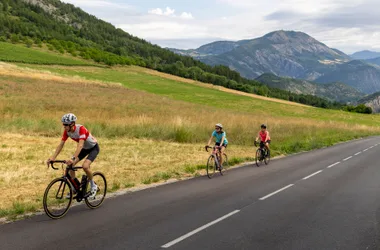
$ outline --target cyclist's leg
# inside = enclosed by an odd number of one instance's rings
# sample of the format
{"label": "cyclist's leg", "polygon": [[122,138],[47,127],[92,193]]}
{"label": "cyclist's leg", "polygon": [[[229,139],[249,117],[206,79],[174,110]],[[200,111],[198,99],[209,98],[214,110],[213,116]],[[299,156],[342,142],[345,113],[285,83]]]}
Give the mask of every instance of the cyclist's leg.
{"label": "cyclist's leg", "polygon": [[216,142],[214,147],[215,147],[215,151],[214,149],[215,155],[218,157],[215,159],[219,159],[218,163],[219,162],[220,165],[220,157],[221,157],[219,149],[216,148],[217,147],[221,146],[220,145],[220,143],[218,142]]}
{"label": "cyclist's leg", "polygon": [[270,149],[269,144],[270,144],[270,140],[269,140],[265,143],[266,151],[266,156],[267,156]]}
{"label": "cyclist's leg", "polygon": [[94,197],[96,194],[97,189],[97,185],[94,183],[93,178],[92,172],[90,169],[92,163],[96,158],[99,153],[100,150],[98,144],[97,144],[91,149],[90,149],[87,157],[82,166],[88,178],[88,180],[91,186],[91,197]]}
{"label": "cyclist's leg", "polygon": [[220,161],[220,166],[223,166],[223,154],[227,146],[226,144],[222,144],[220,151],[220,159],[219,157]]}
{"label": "cyclist's leg", "polygon": [[266,148],[269,150],[270,149],[269,145],[271,142],[269,139],[265,144]]}
{"label": "cyclist's leg", "polygon": [[92,180],[92,172],[90,169],[92,163],[96,158],[99,153],[100,150],[98,144],[96,144],[93,148],[86,150],[82,150],[78,157],[80,161],[81,160],[85,157],[88,156],[82,165],[83,169],[87,176],[89,180]]}

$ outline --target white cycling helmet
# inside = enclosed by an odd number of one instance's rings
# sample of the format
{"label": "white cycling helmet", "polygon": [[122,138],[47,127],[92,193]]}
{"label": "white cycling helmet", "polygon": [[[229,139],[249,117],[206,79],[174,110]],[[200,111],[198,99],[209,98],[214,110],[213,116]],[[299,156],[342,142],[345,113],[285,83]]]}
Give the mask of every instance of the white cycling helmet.
{"label": "white cycling helmet", "polygon": [[220,128],[223,129],[223,127],[221,123],[217,123],[215,126]]}
{"label": "white cycling helmet", "polygon": [[74,114],[70,113],[66,114],[61,118],[62,123],[65,124],[71,124],[71,123],[76,121],[77,119],[77,118]]}

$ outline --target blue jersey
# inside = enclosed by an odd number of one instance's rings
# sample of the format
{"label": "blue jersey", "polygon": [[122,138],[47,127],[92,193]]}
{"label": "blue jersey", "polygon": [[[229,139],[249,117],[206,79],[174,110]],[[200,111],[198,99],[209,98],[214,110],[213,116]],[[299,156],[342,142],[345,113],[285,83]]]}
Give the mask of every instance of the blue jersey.
{"label": "blue jersey", "polygon": [[213,131],[212,136],[216,138],[216,142],[219,143],[220,143],[223,136],[224,136],[224,140],[222,144],[226,144],[227,146],[228,142],[228,141],[226,137],[226,132],[218,133],[215,131]]}

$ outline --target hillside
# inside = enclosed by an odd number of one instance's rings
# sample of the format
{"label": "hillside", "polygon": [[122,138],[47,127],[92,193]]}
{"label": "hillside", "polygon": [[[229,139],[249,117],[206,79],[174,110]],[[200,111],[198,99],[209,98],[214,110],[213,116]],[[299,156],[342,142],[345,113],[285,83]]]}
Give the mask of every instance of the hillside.
{"label": "hillside", "polygon": [[371,107],[374,113],[380,113],[380,92],[376,92],[376,93],[369,95],[363,98],[358,100],[357,103],[358,104],[363,104],[366,106]]}
{"label": "hillside", "polygon": [[355,60],[338,66],[332,71],[317,79],[316,82],[326,83],[331,82],[340,81],[345,83],[364,93],[369,94],[380,91],[380,67],[374,65],[370,65],[362,61]]}
{"label": "hillside", "polygon": [[307,94],[319,96],[323,98],[327,99],[331,101],[348,102],[356,101],[365,95],[364,94],[349,86],[345,84],[336,82],[336,83],[323,84],[319,84],[304,80],[297,79],[284,77],[279,77],[275,75],[271,74],[264,74],[259,77],[255,79],[262,83],[271,87],[278,88],[300,94]]}
{"label": "hillside", "polygon": [[354,54],[350,55],[353,59],[362,60],[372,59],[375,58],[380,57],[380,52],[371,51],[367,50],[362,51],[356,52]]}
{"label": "hillside", "polygon": [[375,58],[364,60],[368,63],[378,65],[380,66],[380,57],[376,57],[378,58]]}
{"label": "hillside", "polygon": [[64,55],[68,53],[75,57],[106,65],[136,65],[187,78],[250,93],[300,102],[301,100],[306,104],[322,107],[339,108],[339,107],[320,98],[310,96],[306,98],[278,89],[271,89],[255,81],[241,77],[239,73],[224,66],[210,66],[187,56],[182,56],[133,36],[93,16],[70,4],[63,3],[58,0],[20,0],[16,1],[6,0],[0,0],[1,9],[0,16],[0,41],[11,42],[15,44],[24,43],[29,47],[33,46],[46,47],[51,51],[55,51]]}
{"label": "hillside", "polygon": [[185,55],[193,57],[197,59],[201,59],[203,57],[217,55],[223,54],[233,50],[236,48],[249,42],[249,40],[242,40],[237,42],[231,41],[219,41],[207,44],[202,46],[197,49],[183,50],[172,48],[167,48],[170,50],[178,54]]}
{"label": "hillside", "polygon": [[[3,171],[0,183],[0,187],[3,191],[0,195],[0,217],[41,210],[41,198],[48,181],[61,174],[51,170],[40,171],[46,167],[42,163],[54,149],[62,132],[61,115],[69,110],[77,115],[80,122],[89,128],[101,145],[101,153],[94,164],[94,168],[107,174],[109,193],[119,189],[204,174],[205,163],[208,155],[203,148],[216,122],[224,123],[231,146],[228,149],[230,164],[251,160],[254,153],[252,146],[252,134],[263,122],[267,123],[273,139],[272,150],[273,156],[313,149],[333,144],[337,142],[374,134],[380,132],[379,122],[376,116],[358,114],[310,107],[261,98],[223,91],[209,85],[184,79],[175,79],[172,75],[134,66],[105,67],[83,66],[64,66],[29,64],[20,63],[16,66],[0,62],[0,113],[4,114],[0,127],[5,132],[0,135],[1,143],[0,158],[8,160],[0,162],[0,167]],[[61,155],[62,158],[71,155],[74,144],[70,140]],[[67,101],[68,95],[74,102]]]}

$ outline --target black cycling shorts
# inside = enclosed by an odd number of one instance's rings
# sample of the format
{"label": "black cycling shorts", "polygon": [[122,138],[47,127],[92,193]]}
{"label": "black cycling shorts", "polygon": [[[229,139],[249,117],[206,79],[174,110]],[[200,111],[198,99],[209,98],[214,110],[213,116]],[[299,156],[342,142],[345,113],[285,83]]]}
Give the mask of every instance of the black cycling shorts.
{"label": "black cycling shorts", "polygon": [[79,159],[79,161],[86,157],[88,155],[87,159],[93,162],[96,158],[100,151],[99,145],[97,143],[95,146],[89,149],[82,149],[78,157]]}
{"label": "black cycling shorts", "polygon": [[[224,144],[223,142],[222,146],[226,148],[227,148],[227,144]],[[220,146],[220,143],[216,142],[218,143],[215,143],[215,146]]]}

